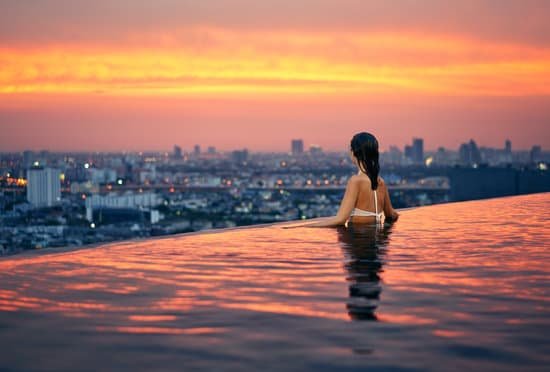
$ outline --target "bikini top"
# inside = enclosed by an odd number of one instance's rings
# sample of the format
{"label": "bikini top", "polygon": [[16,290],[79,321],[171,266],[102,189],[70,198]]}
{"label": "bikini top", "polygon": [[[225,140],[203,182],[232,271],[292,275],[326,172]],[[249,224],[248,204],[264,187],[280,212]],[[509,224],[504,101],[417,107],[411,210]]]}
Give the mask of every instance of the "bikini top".
{"label": "bikini top", "polygon": [[378,191],[374,190],[375,211],[375,212],[368,211],[357,208],[354,208],[351,213],[350,216],[358,216],[375,217],[377,223],[380,223],[383,212],[378,212],[377,192]]}

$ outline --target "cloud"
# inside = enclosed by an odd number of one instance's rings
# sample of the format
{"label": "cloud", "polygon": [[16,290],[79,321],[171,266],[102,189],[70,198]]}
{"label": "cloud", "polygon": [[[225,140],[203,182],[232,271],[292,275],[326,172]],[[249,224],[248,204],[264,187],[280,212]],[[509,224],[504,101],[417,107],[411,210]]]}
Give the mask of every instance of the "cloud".
{"label": "cloud", "polygon": [[214,28],[190,28],[152,38],[135,36],[142,42],[139,46],[118,47],[95,45],[61,45],[27,48],[0,49],[0,93],[89,93],[98,92],[121,95],[267,94],[354,95],[374,93],[432,94],[447,95],[550,95],[550,51],[522,45],[483,42],[463,38],[434,36],[415,33],[372,33],[341,31],[258,31],[252,34],[247,32]]}
{"label": "cloud", "polygon": [[73,42],[126,43],[128,34],[169,33],[176,29],[200,26],[252,31],[269,29],[312,30],[322,31],[335,30],[414,32],[459,35],[486,40],[527,44],[550,47],[550,2],[543,0],[467,0],[452,2],[436,0],[403,0],[382,2],[377,0],[290,0],[268,1],[246,0],[158,0],[153,2],[148,0],[106,0],[84,1],[60,0],[42,0],[38,2],[3,1],[0,17],[0,40],[3,44],[62,43]]}
{"label": "cloud", "polygon": [[4,149],[42,148],[73,149],[170,148],[174,142],[191,146],[195,143],[212,144],[222,148],[287,149],[289,138],[300,137],[331,149],[345,148],[350,133],[367,128],[379,134],[386,145],[407,143],[412,135],[424,136],[430,146],[455,146],[472,137],[480,140],[480,144],[500,145],[507,136],[524,149],[537,141],[547,148],[550,87],[550,0],[480,0],[448,1],[291,0],[268,1],[248,0],[186,0],[0,1],[0,127],[10,136],[0,136],[0,146]]}

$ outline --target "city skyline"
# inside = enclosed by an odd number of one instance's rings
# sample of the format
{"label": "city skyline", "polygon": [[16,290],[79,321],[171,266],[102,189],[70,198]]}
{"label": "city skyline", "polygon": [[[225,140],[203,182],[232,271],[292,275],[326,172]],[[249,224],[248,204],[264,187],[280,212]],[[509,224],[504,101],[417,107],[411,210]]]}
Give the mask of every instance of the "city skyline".
{"label": "city skyline", "polygon": [[279,1],[276,5],[249,0],[187,2],[159,1],[97,1],[78,4],[59,0],[45,0],[39,5],[15,2],[4,5],[0,20],[0,118],[0,150],[46,149],[65,151],[157,150],[171,148],[176,137],[184,148],[196,143],[209,143],[224,151],[246,146],[255,151],[285,151],[288,138],[306,138],[332,152],[344,147],[355,132],[367,130],[378,136],[384,149],[392,145],[403,146],[412,137],[424,137],[427,148],[455,148],[472,137],[482,145],[496,147],[509,137],[517,149],[528,149],[535,144],[550,148],[550,23],[550,3],[543,1],[467,1],[451,5],[436,1],[417,2],[405,0],[384,4],[377,1]]}
{"label": "city skyline", "polygon": [[[348,152],[349,144],[341,148],[334,149],[325,147],[318,143],[314,143],[307,140],[307,138],[288,138],[286,148],[276,149],[272,150],[268,149],[257,149],[249,146],[245,143],[236,147],[220,148],[214,143],[203,143],[189,142],[185,145],[180,142],[174,143],[166,148],[144,148],[104,150],[98,149],[54,149],[38,147],[38,148],[25,147],[20,149],[8,150],[0,149],[0,153],[12,153],[29,151],[36,152],[46,151],[56,153],[121,153],[125,152],[134,153],[172,153],[177,150],[181,154],[188,154],[192,155],[212,153],[214,152],[227,153],[243,150],[251,151],[255,153],[284,153],[293,154],[293,141],[301,141],[303,148],[301,152],[306,153],[310,151],[312,147],[316,150],[331,152]],[[532,144],[524,148],[518,148],[510,137],[503,137],[502,143],[491,146],[480,142],[475,138],[465,138],[457,141],[457,147],[447,147],[440,145],[434,144],[430,147],[426,147],[426,142],[424,137],[420,136],[409,137],[406,143],[400,144],[381,144],[380,152],[389,152],[396,148],[405,153],[413,141],[418,139],[423,141],[423,151],[431,152],[435,152],[442,148],[448,151],[459,152],[462,145],[473,141],[481,148],[489,148],[505,150],[509,144],[513,152],[518,151],[523,152],[532,150],[536,146],[540,146],[542,151],[549,150],[539,144],[541,141]]]}

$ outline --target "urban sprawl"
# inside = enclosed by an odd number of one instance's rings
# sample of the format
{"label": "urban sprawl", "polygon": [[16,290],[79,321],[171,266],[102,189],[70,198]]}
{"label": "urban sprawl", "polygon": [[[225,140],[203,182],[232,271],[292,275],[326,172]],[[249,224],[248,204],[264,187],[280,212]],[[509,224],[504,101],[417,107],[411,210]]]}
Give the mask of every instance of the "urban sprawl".
{"label": "urban sprawl", "polygon": [[[166,153],[64,153],[25,151],[21,153],[0,153],[0,254],[13,254],[23,250],[51,247],[79,246],[110,241],[281,221],[305,219],[333,215],[337,212],[347,180],[356,170],[347,153],[325,152],[320,146],[312,145],[306,150],[302,139],[294,139],[288,153],[251,153],[245,149],[222,153],[210,146],[204,152],[198,144],[188,152],[178,146]],[[489,185],[500,177],[499,185],[481,194],[472,189],[471,196],[484,197],[549,190],[547,166],[550,156],[537,145],[529,151],[513,151],[511,142],[507,140],[501,149],[479,147],[472,139],[455,151],[442,148],[432,152],[424,151],[423,139],[415,139],[403,151],[395,147],[381,154],[382,176],[389,186],[394,206],[401,208],[465,199],[462,194],[470,192],[464,182],[470,177],[482,182],[485,174]],[[518,172],[528,175],[530,181],[527,185],[517,184]],[[505,188],[509,178],[511,187]]]}

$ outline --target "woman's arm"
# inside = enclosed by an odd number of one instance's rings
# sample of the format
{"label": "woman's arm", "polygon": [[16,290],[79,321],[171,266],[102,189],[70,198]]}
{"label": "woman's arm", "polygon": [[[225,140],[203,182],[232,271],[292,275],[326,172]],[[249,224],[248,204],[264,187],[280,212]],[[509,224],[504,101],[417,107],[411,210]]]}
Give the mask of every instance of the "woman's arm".
{"label": "woman's arm", "polygon": [[355,206],[359,190],[358,179],[353,175],[348,181],[344,195],[339,209],[336,216],[328,217],[320,221],[305,225],[307,227],[328,227],[342,225],[346,222]]}
{"label": "woman's arm", "polygon": [[384,210],[385,218],[387,222],[394,222],[398,220],[399,216],[398,212],[392,206],[387,185],[384,184],[385,191],[384,200]]}

